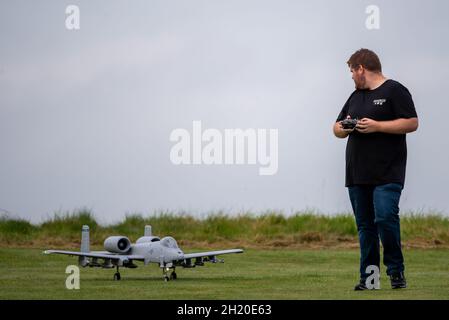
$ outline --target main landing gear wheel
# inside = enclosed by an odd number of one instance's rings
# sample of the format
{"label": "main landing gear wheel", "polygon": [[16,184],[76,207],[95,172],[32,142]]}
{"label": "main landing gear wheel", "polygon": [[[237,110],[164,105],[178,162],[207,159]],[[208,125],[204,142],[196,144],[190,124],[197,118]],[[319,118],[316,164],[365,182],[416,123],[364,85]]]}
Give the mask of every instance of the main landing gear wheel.
{"label": "main landing gear wheel", "polygon": [[170,279],[175,280],[177,279],[177,275],[175,271],[173,271],[170,276]]}
{"label": "main landing gear wheel", "polygon": [[121,280],[121,276],[119,271],[119,267],[117,265],[117,271],[114,275],[114,281],[117,281]]}

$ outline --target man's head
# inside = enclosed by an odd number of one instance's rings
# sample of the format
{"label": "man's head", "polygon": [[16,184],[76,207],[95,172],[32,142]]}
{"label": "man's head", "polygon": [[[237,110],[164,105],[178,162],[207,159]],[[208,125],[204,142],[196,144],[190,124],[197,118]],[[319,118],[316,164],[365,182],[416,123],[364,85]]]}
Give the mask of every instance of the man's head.
{"label": "man's head", "polygon": [[366,89],[370,86],[367,85],[367,78],[372,78],[379,75],[382,76],[382,67],[379,59],[376,53],[368,49],[364,49],[362,48],[351,55],[351,56],[347,62],[348,65],[352,74],[352,79],[354,80],[356,89]]}

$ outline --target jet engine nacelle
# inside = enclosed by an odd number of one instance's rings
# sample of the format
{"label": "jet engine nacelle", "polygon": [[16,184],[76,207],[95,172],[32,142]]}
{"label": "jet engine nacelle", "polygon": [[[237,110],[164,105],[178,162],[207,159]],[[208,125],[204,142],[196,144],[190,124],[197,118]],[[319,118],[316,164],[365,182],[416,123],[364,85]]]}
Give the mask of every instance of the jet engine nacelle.
{"label": "jet engine nacelle", "polygon": [[107,251],[115,253],[119,253],[123,254],[128,252],[131,246],[131,242],[130,241],[127,237],[121,236],[112,236],[107,238],[104,242],[104,247]]}

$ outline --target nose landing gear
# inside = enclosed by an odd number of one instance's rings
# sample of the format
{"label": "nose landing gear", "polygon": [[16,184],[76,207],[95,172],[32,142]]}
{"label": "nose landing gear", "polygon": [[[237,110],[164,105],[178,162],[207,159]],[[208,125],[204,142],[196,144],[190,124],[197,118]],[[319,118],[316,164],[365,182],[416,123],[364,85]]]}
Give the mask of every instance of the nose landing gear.
{"label": "nose landing gear", "polygon": [[177,275],[175,271],[175,267],[173,267],[173,270],[170,274],[170,268],[168,267],[164,267],[163,269],[163,273],[164,281],[167,282],[171,280],[175,280],[177,279]]}

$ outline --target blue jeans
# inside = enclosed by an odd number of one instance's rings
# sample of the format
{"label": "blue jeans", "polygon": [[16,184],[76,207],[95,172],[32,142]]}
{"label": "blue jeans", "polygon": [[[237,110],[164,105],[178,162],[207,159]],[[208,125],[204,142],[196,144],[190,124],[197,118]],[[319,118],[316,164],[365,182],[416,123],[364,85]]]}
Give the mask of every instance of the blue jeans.
{"label": "blue jeans", "polygon": [[370,275],[366,273],[366,268],[370,265],[375,265],[380,267],[380,259],[379,236],[384,249],[383,261],[387,268],[387,275],[402,272],[404,271],[404,261],[401,248],[400,231],[399,206],[399,201],[403,186],[398,183],[390,183],[382,185],[356,185],[348,187],[349,194],[357,225],[361,253],[360,262],[360,269],[361,279],[365,279]]}

